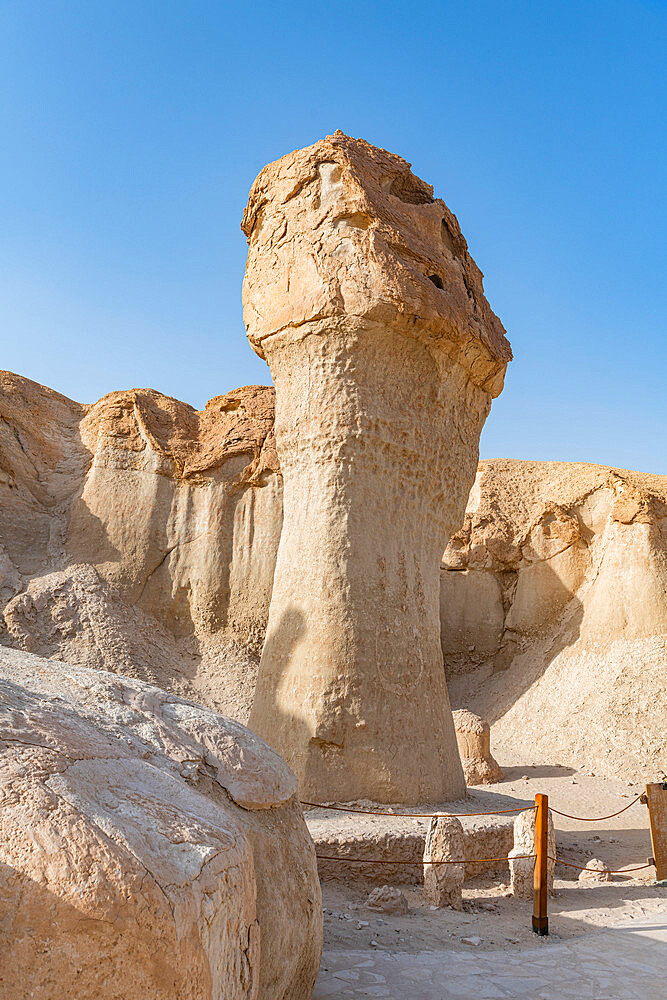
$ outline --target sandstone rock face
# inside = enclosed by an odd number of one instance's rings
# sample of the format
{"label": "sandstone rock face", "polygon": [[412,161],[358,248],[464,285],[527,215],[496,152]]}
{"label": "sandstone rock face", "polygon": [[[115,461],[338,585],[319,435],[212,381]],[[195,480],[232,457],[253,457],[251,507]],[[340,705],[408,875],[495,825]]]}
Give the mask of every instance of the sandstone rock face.
{"label": "sandstone rock face", "polygon": [[245,727],[148,685],[11,650],[0,650],[0,925],[4,945],[0,951],[0,993],[9,1000],[60,995],[85,1000],[122,1000],[130,992],[147,1000],[309,999],[319,967],[322,933],[321,900],[313,847],[296,796],[296,780],[282,760]]}
{"label": "sandstone rock face", "polygon": [[441,620],[446,669],[453,705],[464,705],[492,723],[495,746],[529,747],[535,761],[548,760],[596,769],[597,774],[645,780],[660,778],[664,764],[664,733],[667,728],[667,478],[586,464],[482,461],[469,499],[463,528],[450,540],[443,559],[442,594],[455,595],[452,629],[444,607]]}
{"label": "sandstone rock face", "polygon": [[[282,481],[273,442],[273,389],[252,387],[213,400],[202,413],[150,390],[114,393],[91,406],[83,406],[18,376],[0,372],[0,643],[84,666],[132,675],[247,721],[265,631],[282,519]],[[661,777],[667,709],[667,478],[590,465],[499,460],[480,462],[462,528],[448,545],[440,575],[441,638],[452,703],[470,708],[493,724],[495,747],[534,746],[535,759],[583,765],[603,775],[645,780]]]}
{"label": "sandstone rock face", "polygon": [[462,888],[465,875],[465,864],[446,863],[464,859],[464,836],[461,821],[454,816],[438,816],[430,821],[424,849],[424,895],[432,904],[439,907],[450,906],[456,909],[462,909]]}
{"label": "sandstone rock face", "polygon": [[[533,899],[534,891],[534,876],[535,860],[524,856],[535,853],[535,811],[531,809],[520,813],[514,821],[514,846],[508,857],[509,861],[512,893],[519,898]],[[548,855],[552,858],[556,858],[556,846],[555,831],[552,814],[549,809],[548,818]],[[549,895],[553,894],[553,885],[555,866],[554,860],[547,860],[547,888]]]}
{"label": "sandstone rock face", "polygon": [[251,386],[212,400],[202,412],[151,390],[112,393],[92,406],[82,406],[28,380],[6,373],[0,374],[0,606],[0,641],[41,655],[133,675],[246,719],[265,630],[282,519],[282,487],[273,440],[273,389]]}
{"label": "sandstone rock face", "polygon": [[439,635],[439,565],[442,549],[460,521],[477,462],[479,436],[493,397],[500,392],[510,351],[502,326],[484,298],[481,277],[453,215],[401,158],[338,133],[265,167],[253,185],[242,225],[250,245],[243,294],[245,320],[251,345],[269,364],[276,389],[276,442],[284,483],[284,516],[267,632],[250,723],[294,767],[304,797],[338,801],[366,797],[385,802],[438,801],[462,795],[464,786],[444,680]]}
{"label": "sandstone rock face", "polygon": [[490,745],[490,728],[487,722],[468,710],[461,709],[453,712],[455,731],[466,783],[468,785],[490,784],[502,780],[503,776],[499,766],[491,754]]}

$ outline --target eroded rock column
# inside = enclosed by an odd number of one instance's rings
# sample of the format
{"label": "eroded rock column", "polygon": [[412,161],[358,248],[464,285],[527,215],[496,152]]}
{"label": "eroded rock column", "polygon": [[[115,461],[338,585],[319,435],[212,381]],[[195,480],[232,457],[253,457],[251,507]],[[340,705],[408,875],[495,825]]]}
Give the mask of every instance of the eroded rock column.
{"label": "eroded rock column", "polygon": [[460,524],[477,465],[479,436],[493,396],[499,394],[510,351],[502,326],[483,296],[481,277],[453,215],[401,158],[339,133],[265,167],[253,185],[242,225],[250,246],[244,288],[244,316],[251,345],[269,364],[276,389],[276,439],[284,481],[284,516],[267,631],[250,725],[283,755],[297,774],[304,799],[345,801],[365,797],[384,802],[440,801],[464,794],[465,786],[445,683],[439,632],[439,563],[447,540]]}

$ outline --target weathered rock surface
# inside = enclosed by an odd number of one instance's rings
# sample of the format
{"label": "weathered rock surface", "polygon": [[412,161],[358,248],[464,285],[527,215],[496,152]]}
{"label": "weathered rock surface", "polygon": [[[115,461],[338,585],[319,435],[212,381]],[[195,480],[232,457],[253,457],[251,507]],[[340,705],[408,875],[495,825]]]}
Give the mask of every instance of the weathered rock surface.
{"label": "weathered rock surface", "polygon": [[295,778],[280,758],[245,727],[144,683],[0,648],[0,930],[0,993],[9,1000],[56,996],[122,1000],[129,994],[152,1000],[234,1000],[238,998],[309,999],[318,970],[322,938],[321,900],[314,853],[297,798]]}
{"label": "weathered rock surface", "polygon": [[445,662],[453,704],[465,706],[492,722],[495,745],[528,746],[534,758],[595,768],[596,773],[646,781],[664,768],[664,733],[667,728],[667,478],[586,464],[494,460],[481,462],[461,530],[451,539],[444,556],[442,578],[445,593],[455,595],[455,630],[442,615]]}
{"label": "weathered rock surface", "polygon": [[[509,855],[511,890],[514,895],[520,898],[533,899],[535,859],[526,855],[535,855],[535,811],[531,809],[520,813],[514,821],[514,846]],[[555,863],[552,859],[556,857],[556,846],[555,829],[551,809],[548,813],[548,847],[547,854],[551,857],[547,862],[547,892],[553,895],[553,886]]]}
{"label": "weathered rock surface", "polygon": [[455,731],[467,786],[500,782],[503,777],[500,767],[491,754],[490,745],[490,728],[487,722],[480,717],[465,709],[460,709],[453,712]]}
{"label": "weathered rock surface", "polygon": [[250,723],[294,768],[304,797],[346,801],[367,796],[381,802],[433,802],[463,794],[464,783],[444,680],[439,634],[439,563],[443,547],[460,522],[477,463],[479,436],[493,398],[499,394],[511,352],[502,326],[484,298],[481,273],[471,258],[455,217],[401,158],[339,132],[265,167],[253,184],[242,226],[250,244],[243,293],[244,317],[251,345],[269,365],[276,390],[276,445],[284,481],[284,516],[267,630]]}
{"label": "weathered rock surface", "polygon": [[461,863],[464,856],[464,836],[461,821],[454,816],[437,816],[432,818],[427,832],[424,853],[424,897],[437,907],[450,906],[455,909],[462,909],[462,888],[465,875],[465,865]]}
{"label": "weathered rock surface", "polygon": [[0,602],[5,608],[0,623],[0,641],[35,653],[135,676],[246,719],[252,697],[259,651],[263,642],[282,518],[281,484],[273,440],[273,389],[251,386],[211,400],[203,412],[149,389],[112,393],[91,406],[83,406],[18,376],[0,373]]}

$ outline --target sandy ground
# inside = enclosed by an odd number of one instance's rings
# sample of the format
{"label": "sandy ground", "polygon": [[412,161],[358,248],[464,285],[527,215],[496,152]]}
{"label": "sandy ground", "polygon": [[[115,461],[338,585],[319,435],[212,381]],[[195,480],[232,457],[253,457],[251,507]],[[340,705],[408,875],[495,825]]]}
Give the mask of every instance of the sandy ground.
{"label": "sandy ground", "polygon": [[[521,948],[535,945],[537,939],[531,928],[532,901],[514,899],[508,892],[508,875],[477,877],[464,882],[464,911],[434,909],[423,901],[420,886],[400,885],[411,907],[405,916],[377,914],[364,906],[370,887],[364,879],[323,880],[325,942],[324,968],[328,951],[389,949],[407,953],[433,949],[458,949]],[[611,882],[579,882],[577,871],[556,867],[555,896],[549,901],[550,939],[563,941],[603,928],[667,914],[667,887],[656,885],[653,867],[628,875],[614,875]],[[497,745],[493,750],[505,774],[504,782],[471,790],[471,802],[481,809],[503,808],[509,799],[529,806],[537,791],[548,794],[551,807],[582,816],[597,816],[617,811],[643,790],[642,786],[625,784],[566,767],[538,764],[527,756],[512,755]],[[651,853],[647,807],[638,802],[620,816],[596,823],[582,823],[555,815],[557,853],[560,858],[582,865],[595,856],[614,869],[644,864]]]}

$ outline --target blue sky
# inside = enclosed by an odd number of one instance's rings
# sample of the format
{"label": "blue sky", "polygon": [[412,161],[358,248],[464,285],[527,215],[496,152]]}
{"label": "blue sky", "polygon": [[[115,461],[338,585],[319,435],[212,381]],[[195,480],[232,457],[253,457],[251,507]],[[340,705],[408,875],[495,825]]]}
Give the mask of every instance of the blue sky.
{"label": "blue sky", "polygon": [[87,403],[114,389],[148,385],[201,407],[208,398],[243,384],[269,382],[268,368],[249,351],[239,301],[247,246],[239,226],[249,187],[262,165],[339,128],[403,155],[454,211],[484,276],[487,296],[506,327],[515,353],[503,395],[495,402],[482,438],[482,456],[598,462],[667,474],[666,233],[666,2],[513,2],[451,2],[226,3],[221,0],[0,0],[0,365]]}

